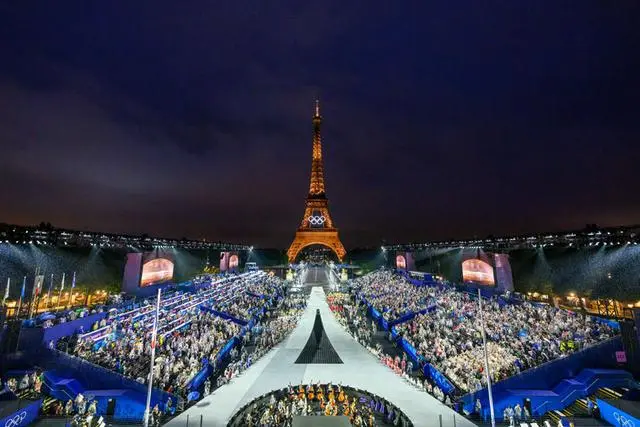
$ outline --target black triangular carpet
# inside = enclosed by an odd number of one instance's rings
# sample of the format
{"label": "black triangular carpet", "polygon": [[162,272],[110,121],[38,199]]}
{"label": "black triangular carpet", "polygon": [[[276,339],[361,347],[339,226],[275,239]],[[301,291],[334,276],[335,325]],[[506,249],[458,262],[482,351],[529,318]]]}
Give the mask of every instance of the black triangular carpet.
{"label": "black triangular carpet", "polygon": [[325,332],[319,310],[317,310],[313,328],[308,341],[295,362],[297,364],[342,364],[343,362],[333,347]]}

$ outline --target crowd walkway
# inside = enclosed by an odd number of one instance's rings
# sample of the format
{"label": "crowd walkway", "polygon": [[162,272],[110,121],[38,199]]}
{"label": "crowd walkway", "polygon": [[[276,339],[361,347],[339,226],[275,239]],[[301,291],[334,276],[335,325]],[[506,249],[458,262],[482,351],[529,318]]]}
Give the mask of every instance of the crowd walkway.
{"label": "crowd walkway", "polygon": [[[288,338],[233,381],[217,390],[169,422],[168,426],[183,427],[187,425],[187,415],[192,426],[198,426],[202,415],[203,425],[219,427],[225,426],[233,414],[243,406],[255,398],[291,384],[324,383],[342,384],[362,389],[382,397],[401,409],[416,426],[438,426],[440,414],[445,427],[462,427],[475,425],[426,393],[412,386],[379,362],[377,358],[353,339],[338,322],[329,308],[323,287],[313,286],[306,309],[297,327]],[[316,314],[319,309],[326,335],[343,363],[339,364],[294,364],[312,332]],[[326,279],[325,271],[310,271],[306,279],[314,282],[320,278]]]}

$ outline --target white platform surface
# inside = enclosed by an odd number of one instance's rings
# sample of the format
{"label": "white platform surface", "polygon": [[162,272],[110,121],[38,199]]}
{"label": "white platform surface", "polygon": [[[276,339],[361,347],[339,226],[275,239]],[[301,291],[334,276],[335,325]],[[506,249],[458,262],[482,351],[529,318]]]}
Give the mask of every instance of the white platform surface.
{"label": "white platform surface", "polygon": [[[346,385],[362,389],[383,397],[401,409],[410,419],[416,427],[439,427],[438,415],[442,415],[443,427],[462,427],[475,425],[446,406],[430,395],[414,387],[380,363],[378,359],[351,337],[338,322],[329,308],[322,287],[317,286],[312,288],[308,305],[298,325],[287,339],[273,349],[240,376],[203,399],[195,405],[165,425],[173,427],[183,427],[187,425],[187,414],[190,426],[199,426],[201,414],[204,426],[224,427],[235,412],[253,399],[274,390],[286,387],[290,383],[294,385],[320,382]],[[309,338],[314,322],[316,309],[320,310],[326,333],[344,364],[298,364],[294,363]]]}

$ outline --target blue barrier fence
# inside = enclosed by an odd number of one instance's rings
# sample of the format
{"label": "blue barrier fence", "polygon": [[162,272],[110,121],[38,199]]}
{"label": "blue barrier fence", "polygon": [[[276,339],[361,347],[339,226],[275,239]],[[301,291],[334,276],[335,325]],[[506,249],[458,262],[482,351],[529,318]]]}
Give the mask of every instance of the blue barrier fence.
{"label": "blue barrier fence", "polygon": [[423,372],[424,376],[431,379],[445,394],[451,395],[455,393],[457,389],[448,378],[439,371],[439,370],[429,363],[424,364]]}
{"label": "blue barrier fence", "polygon": [[43,341],[45,344],[51,341],[56,342],[61,338],[73,335],[75,333],[81,330],[89,333],[94,323],[99,322],[107,316],[107,313],[103,312],[104,313],[98,313],[53,326],[49,328],[45,328],[44,331]]}
{"label": "blue barrier fence", "polygon": [[640,418],[635,417],[629,412],[615,406],[610,403],[599,398],[596,399],[596,400],[600,413],[601,418],[609,423],[613,426],[628,427],[633,427],[640,426]]}
{"label": "blue barrier fence", "polygon": [[12,412],[0,419],[0,426],[15,427],[24,427],[34,422],[38,416],[40,408],[42,404],[42,399],[32,401],[25,405],[22,403],[27,403],[27,401],[23,401],[14,408]]}
{"label": "blue barrier fence", "polygon": [[[203,367],[190,381],[187,385],[187,389],[190,391],[195,391],[201,388],[206,380],[213,372],[213,365],[210,364],[209,361],[205,361]],[[240,340],[238,337],[232,337],[218,353],[215,359],[216,366],[218,365],[228,357],[232,349],[239,344]]]}
{"label": "blue barrier fence", "polygon": [[94,324],[100,321],[106,317],[109,313],[103,312],[94,314],[56,325],[48,328],[36,327],[29,327],[21,329],[18,347],[19,350],[34,350],[43,345],[47,345],[51,342],[55,343],[62,338],[71,336],[79,331],[89,332]]}
{"label": "blue barrier fence", "polygon": [[398,324],[410,321],[418,315],[425,314],[434,311],[437,307],[434,303],[426,308],[422,309],[417,312],[411,312],[404,315],[399,318],[388,323],[390,327],[391,326],[394,326]]}
{"label": "blue barrier fence", "polygon": [[202,305],[200,307],[201,310],[207,311],[219,317],[224,319],[229,320],[242,326],[246,326],[249,322],[246,320],[237,318],[226,313],[218,311],[206,306]]}
{"label": "blue barrier fence", "polygon": [[257,298],[264,299],[268,297],[267,295],[261,295],[257,294],[247,291],[246,294],[253,297]]}

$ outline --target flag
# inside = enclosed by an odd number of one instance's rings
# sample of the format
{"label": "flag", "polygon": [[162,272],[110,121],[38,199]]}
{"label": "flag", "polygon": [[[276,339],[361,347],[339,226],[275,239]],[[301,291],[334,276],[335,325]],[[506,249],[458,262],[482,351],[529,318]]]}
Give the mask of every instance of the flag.
{"label": "flag", "polygon": [[33,296],[38,296],[43,287],[44,279],[44,275],[36,275],[35,278],[34,283],[34,287],[32,293]]}
{"label": "flag", "polygon": [[51,294],[53,286],[54,279],[54,275],[52,272],[50,282],[48,289],[47,300],[50,301],[51,299]]}
{"label": "flag", "polygon": [[4,295],[3,299],[3,303],[7,300],[9,296],[10,286],[10,278],[7,278],[7,284]]}
{"label": "flag", "polygon": [[76,272],[74,271],[73,273],[71,289],[74,289],[76,284]]}
{"label": "flag", "polygon": [[25,276],[24,275],[23,282],[21,293],[21,298],[22,300],[25,296],[26,285],[26,281],[27,277]]}
{"label": "flag", "polygon": [[65,273],[63,272],[62,276],[61,287],[61,292],[64,288],[65,280]]}

